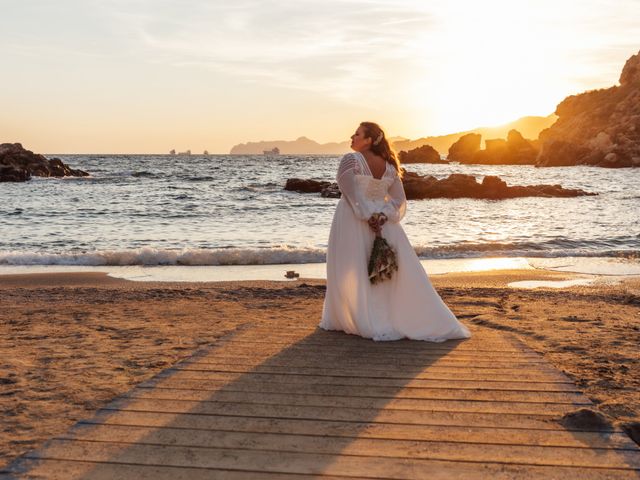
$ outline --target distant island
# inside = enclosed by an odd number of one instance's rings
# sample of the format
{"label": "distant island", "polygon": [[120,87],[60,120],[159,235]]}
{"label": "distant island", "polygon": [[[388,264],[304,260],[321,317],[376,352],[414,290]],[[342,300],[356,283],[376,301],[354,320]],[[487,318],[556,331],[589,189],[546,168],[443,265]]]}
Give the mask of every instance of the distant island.
{"label": "distant island", "polygon": [[340,154],[349,151],[349,144],[347,141],[338,143],[334,142],[330,143],[322,144],[303,136],[291,141],[279,140],[271,141],[249,142],[233,146],[230,152],[232,154],[250,155],[255,154],[264,154],[264,152],[271,152],[277,148],[280,154]]}
{"label": "distant island", "polygon": [[[426,145],[430,145],[442,155],[446,155],[450,147],[461,137],[470,133],[480,134],[484,138],[505,138],[510,130],[515,129],[522,133],[526,138],[537,138],[541,131],[551,126],[559,118],[554,114],[545,117],[537,116],[527,116],[510,123],[496,127],[479,127],[471,130],[439,136],[425,137],[413,140],[402,137],[391,137],[390,140],[394,149],[398,152],[411,150]],[[231,149],[230,153],[247,155],[258,154],[277,148],[281,154],[317,154],[338,155],[350,151],[350,145],[348,140],[341,142],[319,143],[307,137],[303,136],[292,141],[278,140],[269,141],[249,142],[236,145]]]}

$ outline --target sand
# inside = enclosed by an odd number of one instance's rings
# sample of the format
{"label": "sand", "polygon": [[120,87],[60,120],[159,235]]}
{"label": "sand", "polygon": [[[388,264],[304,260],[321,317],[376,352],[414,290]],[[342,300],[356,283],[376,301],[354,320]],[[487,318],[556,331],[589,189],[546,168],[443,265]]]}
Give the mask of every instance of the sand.
{"label": "sand", "polygon": [[[300,321],[306,324],[319,321],[324,295],[324,280],[214,282],[202,283],[144,283],[113,279],[101,273],[63,274],[0,275],[0,461],[0,467],[53,436],[64,432],[77,421],[88,417],[101,406],[179,360],[213,344],[216,340],[242,327],[260,322],[277,328],[278,322]],[[596,404],[598,409],[615,423],[626,424],[640,421],[640,280],[635,279],[619,284],[524,290],[506,287],[511,282],[522,280],[561,280],[573,278],[570,274],[537,270],[507,270],[430,276],[436,288],[457,316],[472,327],[510,331],[571,377]]]}

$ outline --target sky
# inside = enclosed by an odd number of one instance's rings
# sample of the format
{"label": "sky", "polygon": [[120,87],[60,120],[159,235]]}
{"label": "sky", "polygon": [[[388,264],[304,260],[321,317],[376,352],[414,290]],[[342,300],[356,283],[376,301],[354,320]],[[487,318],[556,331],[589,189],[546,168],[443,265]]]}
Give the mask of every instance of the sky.
{"label": "sky", "polygon": [[502,124],[527,115],[550,115],[565,96],[617,84],[625,60],[640,51],[640,0],[315,0],[0,0],[0,142],[21,142],[26,148],[41,153],[167,153],[170,149],[226,153],[237,143],[266,140],[292,140],[303,135],[322,143],[347,140],[361,121],[377,121],[389,135],[416,138]]}

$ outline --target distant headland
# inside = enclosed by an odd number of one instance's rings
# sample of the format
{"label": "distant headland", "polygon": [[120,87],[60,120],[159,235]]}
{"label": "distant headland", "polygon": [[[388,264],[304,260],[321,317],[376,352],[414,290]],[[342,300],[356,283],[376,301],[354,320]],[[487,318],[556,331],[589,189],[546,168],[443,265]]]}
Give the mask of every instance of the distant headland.
{"label": "distant headland", "polygon": [[[457,162],[466,164],[515,165],[534,165],[538,167],[569,166],[581,165],[613,168],[640,167],[640,52],[628,59],[622,69],[618,85],[571,95],[558,104],[554,113],[545,117],[535,116],[523,117],[511,123],[493,128],[484,127],[442,136],[428,137],[412,140],[397,137],[389,139],[393,148],[398,152],[403,163],[436,163]],[[349,151],[349,142],[320,144],[305,137],[301,137],[294,141],[273,141],[251,142],[234,146],[231,150],[231,154],[255,154],[268,149],[278,148],[282,153],[295,154],[341,154]],[[446,155],[446,162],[440,158]]]}
{"label": "distant headland", "polygon": [[[546,117],[536,116],[526,116],[507,124],[495,127],[479,127],[471,130],[438,136],[432,136],[411,140],[404,137],[391,137],[390,140],[394,149],[398,152],[411,150],[426,145],[430,145],[442,155],[446,155],[450,147],[461,137],[470,133],[480,134],[485,138],[505,138],[510,130],[515,129],[522,133],[526,138],[536,138],[541,131],[551,126],[558,119],[556,115],[552,114]],[[261,154],[266,151],[278,148],[281,154],[317,154],[338,155],[350,151],[349,141],[337,142],[331,142],[322,144],[303,136],[292,141],[278,140],[241,143],[232,147],[230,153],[243,155]]]}

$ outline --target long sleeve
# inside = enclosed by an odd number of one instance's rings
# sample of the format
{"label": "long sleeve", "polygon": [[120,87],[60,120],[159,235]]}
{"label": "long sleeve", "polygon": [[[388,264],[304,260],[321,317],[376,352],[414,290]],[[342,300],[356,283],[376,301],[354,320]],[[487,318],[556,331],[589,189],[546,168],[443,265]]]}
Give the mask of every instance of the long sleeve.
{"label": "long sleeve", "polygon": [[341,160],[336,178],[340,190],[350,204],[355,215],[363,221],[367,221],[373,212],[369,210],[368,204],[360,199],[356,185],[356,178],[355,180],[356,169],[359,167],[358,162],[354,154],[348,152]]}
{"label": "long sleeve", "polygon": [[402,182],[400,178],[396,173],[393,183],[389,189],[388,193],[389,197],[382,209],[382,211],[387,217],[390,222],[397,223],[401,221],[405,214],[406,210],[406,196]]}

